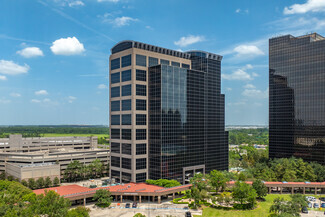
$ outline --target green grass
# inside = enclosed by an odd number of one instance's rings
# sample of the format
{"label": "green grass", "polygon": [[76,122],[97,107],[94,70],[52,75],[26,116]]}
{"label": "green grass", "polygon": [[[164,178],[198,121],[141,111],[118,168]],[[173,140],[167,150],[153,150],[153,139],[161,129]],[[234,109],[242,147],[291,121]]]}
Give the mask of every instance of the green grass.
{"label": "green grass", "polygon": [[[274,199],[278,197],[282,197],[286,199],[290,199],[290,195],[268,194],[270,195],[267,195],[264,202],[258,202],[257,208],[253,210],[247,210],[243,211],[239,210],[235,210],[231,209],[232,210],[227,210],[212,208],[205,208],[203,211],[203,217],[212,217],[216,216],[231,217],[235,217],[233,216],[240,217],[268,217],[270,213],[269,214],[269,209],[272,204]],[[197,216],[195,217],[199,217],[201,216]]]}

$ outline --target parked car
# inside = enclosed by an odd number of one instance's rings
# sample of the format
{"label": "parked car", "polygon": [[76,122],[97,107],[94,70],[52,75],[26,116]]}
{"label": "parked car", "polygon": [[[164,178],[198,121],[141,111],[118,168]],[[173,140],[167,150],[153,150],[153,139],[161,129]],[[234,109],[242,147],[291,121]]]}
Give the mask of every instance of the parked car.
{"label": "parked car", "polygon": [[137,208],[137,203],[135,202],[132,204],[132,208]]}
{"label": "parked car", "polygon": [[314,208],[319,208],[319,204],[318,203],[314,203]]}
{"label": "parked car", "polygon": [[303,207],[302,209],[302,213],[307,213],[308,215],[308,211],[307,207]]}
{"label": "parked car", "polygon": [[313,204],[309,202],[308,205],[309,208],[312,208],[313,206]]}
{"label": "parked car", "polygon": [[185,217],[192,217],[191,212],[190,213],[189,211],[185,213]]}
{"label": "parked car", "polygon": [[130,203],[126,203],[125,208],[130,208]]}
{"label": "parked car", "polygon": [[325,208],[325,203],[321,203],[321,207],[324,208]]}

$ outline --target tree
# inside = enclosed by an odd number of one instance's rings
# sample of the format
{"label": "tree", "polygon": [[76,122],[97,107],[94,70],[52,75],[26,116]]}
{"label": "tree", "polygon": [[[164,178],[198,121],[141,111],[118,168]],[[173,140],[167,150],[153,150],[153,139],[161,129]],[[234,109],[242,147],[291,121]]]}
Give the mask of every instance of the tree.
{"label": "tree", "polygon": [[44,178],[42,177],[41,177],[37,179],[36,182],[36,188],[39,189],[43,188],[45,184]]}
{"label": "tree", "polygon": [[28,182],[25,180],[21,180],[21,184],[25,186],[26,187],[28,187]]}
{"label": "tree", "polygon": [[246,181],[247,177],[246,176],[242,171],[238,176],[238,181]]}
{"label": "tree", "polygon": [[303,207],[307,207],[308,203],[305,196],[301,194],[293,194],[295,195],[290,195],[291,198],[293,203],[297,204],[299,207],[299,209],[302,209]]}
{"label": "tree", "polygon": [[280,217],[285,216],[292,216],[296,217],[300,216],[300,210],[301,210],[298,204],[293,201],[288,201],[283,199],[285,198],[276,197],[278,198],[274,199],[273,203],[269,210],[270,213],[274,213],[275,215]]}
{"label": "tree", "polygon": [[94,159],[96,160],[93,160],[91,164],[93,169],[94,170],[90,172],[94,172],[93,171],[95,172],[95,177],[98,177],[98,175],[101,175],[104,169],[104,165],[103,164],[99,159]]}
{"label": "tree", "polygon": [[226,185],[229,180],[226,178],[222,172],[215,170],[212,170],[208,176],[209,184],[216,189],[216,191],[217,193],[220,189],[221,187],[222,192],[225,189]]}
{"label": "tree", "polygon": [[5,180],[6,177],[5,172],[1,172],[0,175],[0,180]]}
{"label": "tree", "polygon": [[255,190],[257,194],[258,197],[260,198],[264,198],[267,194],[268,190],[264,183],[260,180],[258,179],[253,182],[252,186]]}
{"label": "tree", "polygon": [[101,207],[109,207],[113,199],[111,196],[111,195],[110,191],[109,191],[105,189],[99,189],[99,191],[98,189],[94,195],[93,200],[96,201],[96,206]]}
{"label": "tree", "polygon": [[90,209],[82,206],[80,206],[74,209],[69,210],[66,217],[89,217],[90,215],[89,216]]}
{"label": "tree", "polygon": [[55,177],[53,181],[53,186],[56,187],[60,185],[60,181],[58,177]]}
{"label": "tree", "polygon": [[136,213],[133,217],[147,217],[145,215],[140,213]]}
{"label": "tree", "polygon": [[28,187],[33,190],[36,188],[36,183],[34,179],[33,178],[29,178],[31,179],[28,179]]}
{"label": "tree", "polygon": [[32,210],[36,213],[40,215],[46,215],[49,217],[55,217],[66,216],[71,205],[71,203],[69,200],[62,197],[60,195],[53,191],[47,191],[45,190],[44,194],[37,195],[37,203],[33,204],[32,206]]}
{"label": "tree", "polygon": [[50,177],[46,177],[44,184],[44,187],[47,188],[48,188],[52,186],[52,182]]}
{"label": "tree", "polygon": [[164,179],[152,180],[150,179],[145,181],[147,182],[145,183],[149,184],[156,185],[167,188],[179,186],[181,185],[178,181],[174,180],[170,180]]}
{"label": "tree", "polygon": [[190,179],[190,183],[200,191],[204,189],[207,190],[208,182],[206,176],[201,173],[197,173]]}
{"label": "tree", "polygon": [[253,208],[255,205],[256,201],[256,197],[257,195],[255,189],[251,186],[250,185],[240,181],[238,181],[235,183],[235,187],[233,189],[232,196],[234,200],[235,201],[240,203],[242,208],[244,207],[243,204],[247,204],[248,205],[247,208]]}

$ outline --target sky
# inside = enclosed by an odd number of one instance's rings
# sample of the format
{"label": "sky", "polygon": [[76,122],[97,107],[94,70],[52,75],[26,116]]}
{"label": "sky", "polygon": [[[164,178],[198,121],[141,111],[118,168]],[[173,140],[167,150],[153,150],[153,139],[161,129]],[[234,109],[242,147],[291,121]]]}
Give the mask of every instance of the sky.
{"label": "sky", "polygon": [[313,32],[325,35],[325,0],[214,0],[59,0],[0,0],[0,125],[56,125],[67,124],[108,125],[109,79],[108,74],[110,49],[118,42],[124,40],[134,40],[166,48],[184,51],[198,49],[222,55],[222,92],[226,97],[226,125],[268,125],[268,38],[289,34],[298,36]]}

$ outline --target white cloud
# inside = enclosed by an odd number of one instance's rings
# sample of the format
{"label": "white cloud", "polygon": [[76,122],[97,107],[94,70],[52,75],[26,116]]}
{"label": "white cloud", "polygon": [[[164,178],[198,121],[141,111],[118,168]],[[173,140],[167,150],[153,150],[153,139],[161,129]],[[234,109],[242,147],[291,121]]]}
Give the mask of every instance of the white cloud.
{"label": "white cloud", "polygon": [[69,7],[81,6],[84,6],[85,5],[82,1],[79,0],[75,1],[69,2],[68,6],[69,4]]}
{"label": "white cloud", "polygon": [[230,74],[222,74],[222,78],[228,80],[253,80],[252,76],[248,73],[242,69],[237,69],[237,70]]}
{"label": "white cloud", "polygon": [[256,87],[254,85],[250,84],[246,84],[244,87],[244,88],[249,89],[255,89]]}
{"label": "white cloud", "polygon": [[249,10],[247,10],[249,9],[243,10],[239,8],[234,11],[237,13],[244,14],[248,14],[249,12]]}
{"label": "white cloud", "polygon": [[50,48],[52,52],[56,55],[64,55],[68,56],[71,55],[75,55],[83,53],[85,51],[84,46],[83,44],[79,42],[79,40],[75,37],[68,37],[66,38],[61,38],[57,40],[52,43],[53,44]]}
{"label": "white cloud", "polygon": [[253,72],[252,75],[254,77],[258,77],[259,75],[257,73]]}
{"label": "white cloud", "polygon": [[0,80],[4,81],[7,80],[7,77],[3,75],[0,75]]}
{"label": "white cloud", "polygon": [[73,103],[77,98],[73,96],[69,96],[68,98],[68,102],[71,103]]}
{"label": "white cloud", "polygon": [[35,91],[35,95],[48,95],[48,92],[45,90],[38,90],[40,91]]}
{"label": "white cloud", "polygon": [[227,106],[245,106],[246,105],[246,101],[242,100],[237,102],[231,103],[227,103]]}
{"label": "white cloud", "polygon": [[17,97],[21,97],[21,94],[13,92],[13,93],[10,94],[10,96],[17,98]]}
{"label": "white cloud", "polygon": [[248,69],[253,69],[253,66],[250,64],[245,64],[247,65],[243,68]]}
{"label": "white cloud", "polygon": [[16,52],[18,54],[26,58],[38,57],[39,56],[44,56],[44,55],[41,49],[37,47],[28,47],[26,48],[25,48]]}
{"label": "white cloud", "polygon": [[13,75],[23,74],[27,73],[30,68],[27,64],[21,65],[19,65],[13,62],[14,61],[0,60],[0,74]]}
{"label": "white cloud", "polygon": [[41,103],[41,101],[37,99],[32,99],[31,102],[34,103]]}
{"label": "white cloud", "polygon": [[98,85],[98,89],[107,89],[108,88],[107,85],[103,84],[99,84],[101,85]]}
{"label": "white cloud", "polygon": [[323,0],[307,0],[307,2],[303,4],[294,4],[288,7],[285,7],[283,13],[286,14],[302,14],[310,12],[316,12],[325,11],[325,1]]}
{"label": "white cloud", "polygon": [[263,99],[268,97],[268,92],[269,92],[267,88],[265,91],[263,91],[256,89],[245,89],[242,93],[243,97],[244,96],[250,97]]}
{"label": "white cloud", "polygon": [[115,26],[120,27],[130,25],[131,22],[135,22],[139,20],[138,19],[125,16],[121,16],[123,17],[117,17],[114,19],[109,20],[109,22],[113,24]]}
{"label": "white cloud", "polygon": [[7,104],[11,103],[11,100],[5,99],[0,99],[0,104]]}
{"label": "white cloud", "polygon": [[237,57],[254,56],[264,55],[264,52],[255,45],[240,45],[234,48],[234,52],[238,53],[236,55]]}
{"label": "white cloud", "polygon": [[230,87],[226,88],[227,91],[232,91],[232,88],[228,88]]}
{"label": "white cloud", "polygon": [[174,44],[181,47],[185,47],[192,44],[204,41],[205,40],[204,36],[200,36],[188,35],[190,36],[182,37],[177,41],[174,42]]}

